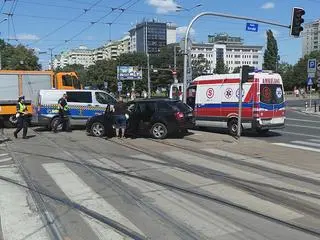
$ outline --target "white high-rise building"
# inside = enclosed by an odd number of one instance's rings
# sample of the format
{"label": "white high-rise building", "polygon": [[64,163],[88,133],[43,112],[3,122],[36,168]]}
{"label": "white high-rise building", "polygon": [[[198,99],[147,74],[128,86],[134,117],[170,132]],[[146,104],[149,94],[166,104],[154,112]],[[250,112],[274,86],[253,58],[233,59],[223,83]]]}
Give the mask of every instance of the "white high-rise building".
{"label": "white high-rise building", "polygon": [[316,20],[316,21],[304,24],[304,30],[302,33],[303,41],[302,51],[302,55],[304,56],[311,53],[313,51],[319,51],[320,49],[320,41],[319,37],[320,29],[320,20]]}

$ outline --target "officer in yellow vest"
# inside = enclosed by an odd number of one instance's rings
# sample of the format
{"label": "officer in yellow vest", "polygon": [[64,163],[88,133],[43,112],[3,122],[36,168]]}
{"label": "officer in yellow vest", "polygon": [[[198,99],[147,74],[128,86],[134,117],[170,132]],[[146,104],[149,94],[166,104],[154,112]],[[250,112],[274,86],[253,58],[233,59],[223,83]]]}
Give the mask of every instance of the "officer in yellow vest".
{"label": "officer in yellow vest", "polygon": [[67,102],[67,94],[63,94],[63,97],[58,100],[59,118],[55,125],[53,127],[53,132],[56,133],[57,131],[58,126],[63,123],[62,130],[69,132],[70,132],[70,124],[69,120],[68,115],[69,108]]}
{"label": "officer in yellow vest", "polygon": [[20,96],[18,100],[18,104],[16,105],[17,113],[16,115],[17,119],[17,127],[14,133],[14,137],[16,138],[18,137],[18,133],[22,130],[23,127],[23,139],[25,139],[27,138],[28,122],[27,110],[27,106],[25,104],[25,98],[24,96]]}

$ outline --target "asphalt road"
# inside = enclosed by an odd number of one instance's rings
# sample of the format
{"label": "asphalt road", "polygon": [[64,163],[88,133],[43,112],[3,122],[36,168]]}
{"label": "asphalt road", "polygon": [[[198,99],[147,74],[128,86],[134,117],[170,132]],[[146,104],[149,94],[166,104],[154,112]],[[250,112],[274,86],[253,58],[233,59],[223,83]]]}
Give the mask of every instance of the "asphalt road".
{"label": "asphalt road", "polygon": [[[213,148],[195,144],[187,150],[178,146],[185,145],[187,140],[181,139],[171,139],[161,142],[143,138],[122,140],[114,139],[101,139],[88,136],[82,131],[55,134],[38,129],[29,131],[29,140],[13,139],[0,148],[0,214],[1,224],[0,239],[59,239],[63,240],[140,239],[181,239],[185,240],[198,239],[235,240],[244,239],[267,240],[314,240],[320,238],[320,201],[319,176],[315,173],[281,165],[275,166],[266,161],[257,168],[252,166],[258,163],[252,162],[248,165],[230,161],[211,155]],[[7,130],[8,137],[12,135],[11,130]],[[168,144],[177,142],[177,146]]]}

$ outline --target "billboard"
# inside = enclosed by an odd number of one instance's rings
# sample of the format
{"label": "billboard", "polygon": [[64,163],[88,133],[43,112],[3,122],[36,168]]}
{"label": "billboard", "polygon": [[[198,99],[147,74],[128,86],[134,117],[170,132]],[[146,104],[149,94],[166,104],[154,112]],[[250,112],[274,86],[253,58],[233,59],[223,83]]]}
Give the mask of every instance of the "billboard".
{"label": "billboard", "polygon": [[117,77],[118,81],[127,80],[141,80],[142,78],[142,72],[141,68],[140,68],[136,66],[117,66]]}

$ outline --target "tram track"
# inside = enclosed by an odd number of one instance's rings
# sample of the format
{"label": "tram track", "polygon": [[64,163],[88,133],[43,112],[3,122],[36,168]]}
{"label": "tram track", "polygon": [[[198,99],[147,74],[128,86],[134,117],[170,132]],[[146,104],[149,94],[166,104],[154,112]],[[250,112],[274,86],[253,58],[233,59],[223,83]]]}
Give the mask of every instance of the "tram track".
{"label": "tram track", "polygon": [[[281,220],[256,211],[250,209],[232,202],[223,199],[216,196],[192,189],[182,187],[171,183],[160,181],[160,180],[137,174],[131,171],[117,171],[113,169],[97,166],[93,164],[84,163],[91,168],[98,169],[99,171],[108,172],[142,180],[147,182],[152,183],[174,190],[212,201],[255,215],[276,223],[320,237],[320,231],[290,222]],[[199,166],[195,167],[190,167],[187,163],[184,167],[182,162],[173,163],[170,158],[170,164],[172,167],[176,167],[201,176],[217,180],[217,177],[220,181],[223,178],[229,184],[237,187],[245,191],[282,205],[288,206],[289,208],[303,212],[315,217],[319,217],[320,211],[319,209],[312,208],[312,206],[301,206],[301,202],[292,201],[288,204],[288,198],[279,197],[279,195],[268,192],[267,194],[256,187],[253,187],[240,181],[244,180],[231,177],[222,176],[207,169],[199,168]],[[134,146],[127,142],[116,141],[108,139],[107,141],[113,142],[113,143],[147,155],[168,162],[168,157],[159,157],[159,154],[153,153],[148,149],[144,149]],[[96,151],[92,148],[80,143],[82,149],[85,149],[103,157],[108,157]],[[103,139],[95,139],[102,143],[106,141]],[[67,135],[66,138],[70,138]]]}

